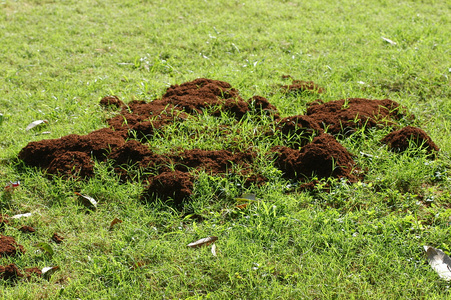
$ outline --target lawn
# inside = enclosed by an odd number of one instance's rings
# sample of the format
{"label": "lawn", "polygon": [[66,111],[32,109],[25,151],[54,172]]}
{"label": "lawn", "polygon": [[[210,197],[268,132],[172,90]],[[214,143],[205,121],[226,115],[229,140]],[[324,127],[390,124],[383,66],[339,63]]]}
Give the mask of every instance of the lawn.
{"label": "lawn", "polygon": [[[428,264],[423,245],[430,245],[451,254],[451,142],[448,138],[451,128],[451,6],[444,1],[268,1],[139,1],[3,0],[0,4],[0,189],[1,238],[13,237],[24,253],[6,255],[0,248],[1,299],[326,299],[357,298],[361,299],[450,298],[449,286]],[[324,103],[350,98],[389,99],[400,105],[399,117],[374,126],[366,122],[348,131],[334,132],[331,124],[308,136],[281,133],[279,121],[284,118],[308,114],[313,102],[319,99]],[[92,165],[86,177],[73,176],[76,170],[68,168],[64,174],[38,167],[48,158],[37,152],[24,159],[22,150],[30,143],[51,140],[49,155],[62,156],[65,145],[54,142],[73,134],[84,136],[110,126],[117,118],[125,120],[113,130],[124,134],[121,146],[86,153]],[[322,136],[322,129],[331,134],[355,162],[355,174],[339,178],[340,161],[333,161],[331,176],[322,176],[319,171],[300,175],[280,163],[284,151],[306,151],[311,144],[300,142]],[[164,94],[199,77],[229,83],[236,93],[233,102],[188,112],[184,104],[173,105]],[[412,142],[404,152],[395,151],[380,141],[388,134],[407,125],[423,129],[440,150],[432,153]],[[140,137],[138,131],[120,131],[135,120],[129,115],[144,102],[172,108],[161,127],[152,124],[151,133]],[[165,189],[153,180],[164,172],[181,172],[191,183],[189,196],[176,198],[152,192]],[[151,168],[142,167],[140,159],[123,166],[109,158],[119,157],[124,141],[146,146],[158,163]],[[227,171],[190,167],[188,156],[197,151],[228,151]],[[317,85],[313,91],[292,91],[285,89],[295,80],[312,81]],[[130,107],[117,108],[99,106],[100,99],[114,95]],[[254,96],[262,96],[277,109],[277,114],[251,105]],[[192,248],[187,245],[212,235],[217,241]],[[16,276],[5,278],[1,266],[17,266]],[[250,153],[244,165],[228,163],[243,153]],[[55,268],[42,275],[32,274],[26,268]],[[237,102],[251,109],[240,115],[234,109]],[[46,121],[28,130],[27,125],[40,119]],[[353,101],[344,100],[343,109],[352,108]],[[31,226],[36,231],[28,233],[23,226]],[[64,240],[52,238],[55,233]]]}

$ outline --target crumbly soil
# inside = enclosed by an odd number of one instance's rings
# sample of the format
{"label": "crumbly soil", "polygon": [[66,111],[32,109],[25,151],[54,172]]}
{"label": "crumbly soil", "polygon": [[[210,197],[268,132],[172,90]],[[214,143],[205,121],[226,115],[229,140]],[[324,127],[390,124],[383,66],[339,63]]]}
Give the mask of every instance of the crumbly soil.
{"label": "crumbly soil", "polygon": [[[274,130],[267,138],[278,135],[290,140],[289,147],[278,146],[272,149],[272,155],[275,160],[274,166],[280,169],[286,178],[306,182],[315,176],[319,178],[336,177],[352,182],[362,179],[362,173],[353,160],[351,154],[335,139],[334,135],[348,135],[360,128],[395,126],[404,113],[399,104],[389,99],[375,100],[358,98],[344,99],[324,103],[320,100],[308,104],[306,114],[281,118],[276,107],[263,97],[254,96],[247,100],[241,98],[239,91],[226,82],[202,78],[169,87],[162,97],[149,102],[135,100],[125,104],[116,96],[108,96],[99,101],[102,106],[120,108],[120,113],[107,121],[108,127],[94,131],[86,135],[69,135],[56,139],[31,142],[20,151],[18,157],[28,165],[40,168],[50,175],[87,178],[94,176],[94,161],[109,161],[122,180],[136,180],[136,170],[142,171],[141,180],[147,185],[141,197],[146,201],[152,201],[158,198],[164,201],[171,199],[177,206],[190,198],[197,178],[195,170],[202,170],[212,175],[223,176],[233,173],[242,176],[249,185],[260,185],[267,181],[264,174],[257,172],[256,159],[260,154],[251,148],[247,150],[233,150],[175,149],[171,153],[156,154],[148,141],[157,133],[165,139],[165,127],[206,113],[219,117],[224,113],[235,118],[237,122],[247,116],[258,122],[263,118],[270,117],[274,122]],[[314,83],[294,80],[297,90],[325,91]],[[414,135],[415,139],[431,142],[430,149],[439,150],[426,134]],[[383,140],[392,147],[402,149],[400,145],[387,137]],[[220,138],[227,138],[227,128],[220,128],[225,134]],[[285,87],[294,91],[294,87]]]}
{"label": "crumbly soil", "polygon": [[4,280],[16,280],[24,276],[20,271],[15,264],[11,264],[4,266],[0,266],[0,278]]}
{"label": "crumbly soil", "polygon": [[23,226],[18,229],[18,230],[24,233],[32,233],[36,231],[33,227],[29,226]]}
{"label": "crumbly soil", "polygon": [[404,115],[401,106],[396,102],[389,99],[377,100],[373,100],[358,98],[352,98],[348,99],[344,99],[322,103],[322,101],[316,101],[309,104],[307,110],[306,115],[313,119],[316,124],[325,129],[327,128],[327,132],[333,134],[343,133],[348,134],[355,132],[356,128],[369,128],[377,126],[381,127],[386,126],[392,126]]}
{"label": "crumbly soil", "polygon": [[429,154],[433,154],[439,151],[438,147],[427,134],[425,131],[419,128],[410,126],[407,126],[399,130],[392,132],[385,136],[382,140],[383,143],[388,145],[391,150],[397,152],[402,152],[406,151],[409,147],[413,147],[425,149]]}
{"label": "crumbly soil", "polygon": [[25,253],[25,248],[24,250],[23,246],[18,244],[13,237],[0,235],[0,257],[11,256],[16,256],[16,255]]}
{"label": "crumbly soil", "polygon": [[320,179],[329,177],[344,178],[351,182],[355,182],[361,178],[356,174],[357,167],[350,154],[332,135],[323,133],[312,140],[312,142],[298,150],[282,146],[275,147],[273,150],[276,154],[276,158],[275,162],[276,166],[284,172],[285,177],[304,180],[315,176]]}
{"label": "crumbly soil", "polygon": [[63,242],[64,238],[65,237],[60,236],[58,233],[54,233],[51,238],[52,241],[58,244],[61,244]]}

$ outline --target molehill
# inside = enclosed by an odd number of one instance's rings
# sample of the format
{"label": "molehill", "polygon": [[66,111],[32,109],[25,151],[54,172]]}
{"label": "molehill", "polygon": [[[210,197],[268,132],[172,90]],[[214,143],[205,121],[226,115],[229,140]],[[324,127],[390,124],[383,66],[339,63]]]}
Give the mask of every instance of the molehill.
{"label": "molehill", "polygon": [[[344,99],[324,103],[320,100],[308,104],[306,114],[281,118],[276,107],[263,97],[255,96],[246,100],[241,97],[239,91],[226,82],[201,78],[179,85],[171,85],[161,98],[148,102],[136,100],[126,104],[115,96],[107,96],[100,101],[101,106],[120,109],[120,113],[107,121],[108,127],[83,135],[72,134],[60,138],[31,142],[20,151],[18,157],[28,165],[41,168],[49,175],[88,178],[94,175],[94,161],[110,161],[122,180],[135,180],[128,171],[132,165],[150,175],[141,177],[147,185],[141,197],[148,202],[158,198],[165,200],[171,199],[175,205],[179,205],[190,199],[196,180],[195,170],[203,170],[211,175],[220,176],[233,172],[243,177],[246,184],[263,185],[267,180],[264,174],[260,174],[255,166],[258,153],[253,149],[245,150],[213,150],[196,149],[188,150],[180,149],[163,155],[155,153],[147,141],[158,133],[163,137],[165,126],[194,118],[207,112],[219,118],[224,114],[234,117],[238,122],[247,116],[252,116],[258,125],[259,118],[272,118],[275,130],[266,134],[269,138],[278,134],[286,137],[296,135],[296,140],[288,147],[282,146],[274,147],[268,160],[274,160],[274,166],[282,171],[286,178],[304,183],[315,176],[319,178],[332,177],[354,182],[362,179],[363,173],[355,163],[351,154],[336,140],[335,135],[349,136],[359,128],[366,128],[390,126],[398,130],[397,123],[405,114],[404,109],[397,103],[389,99],[375,100],[358,98]],[[405,151],[413,139],[429,151],[436,152],[438,148],[422,129],[409,127],[391,133],[381,141],[396,151]],[[282,87],[288,92],[304,90],[319,93],[325,91],[312,82],[294,81],[293,85]]]}

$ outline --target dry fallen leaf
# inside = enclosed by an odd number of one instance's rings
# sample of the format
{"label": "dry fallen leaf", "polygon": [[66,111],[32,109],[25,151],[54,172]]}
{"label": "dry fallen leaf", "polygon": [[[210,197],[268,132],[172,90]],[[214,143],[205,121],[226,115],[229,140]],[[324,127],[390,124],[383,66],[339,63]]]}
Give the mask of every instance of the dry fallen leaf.
{"label": "dry fallen leaf", "polygon": [[31,213],[25,213],[23,214],[18,214],[11,217],[13,219],[18,219],[24,217],[29,217],[33,214]]}
{"label": "dry fallen leaf", "polygon": [[211,237],[204,238],[192,243],[188,244],[187,246],[192,248],[196,248],[209,245],[212,243],[213,243],[219,238],[215,236],[209,236]]}
{"label": "dry fallen leaf", "polygon": [[239,209],[245,209],[248,205],[249,207],[249,203],[247,203],[243,204],[234,206]]}
{"label": "dry fallen leaf", "polygon": [[53,267],[45,267],[41,270],[42,274],[43,277],[47,279],[49,279],[49,278],[55,271],[59,269],[59,266],[55,266]]}
{"label": "dry fallen leaf", "polygon": [[451,280],[451,260],[449,256],[445,254],[442,250],[438,249],[428,246],[423,246],[426,252],[429,264],[438,274],[441,278],[448,281]]}
{"label": "dry fallen leaf", "polygon": [[32,122],[26,127],[26,131],[28,131],[34,128],[43,124],[48,124],[48,121],[46,120],[37,120]]}
{"label": "dry fallen leaf", "polygon": [[216,251],[216,245],[214,242],[211,249],[212,255],[216,257],[217,256]]}
{"label": "dry fallen leaf", "polygon": [[396,45],[397,43],[387,38],[383,37],[382,38],[383,40],[392,45]]}
{"label": "dry fallen leaf", "polygon": [[109,229],[112,230],[113,226],[119,223],[123,223],[121,222],[123,221],[117,218],[115,218],[111,223]]}
{"label": "dry fallen leaf", "polygon": [[90,209],[94,209],[94,211],[97,207],[97,201],[91,197],[86,195],[81,194],[77,192],[74,193],[79,196],[81,199],[84,206]]}

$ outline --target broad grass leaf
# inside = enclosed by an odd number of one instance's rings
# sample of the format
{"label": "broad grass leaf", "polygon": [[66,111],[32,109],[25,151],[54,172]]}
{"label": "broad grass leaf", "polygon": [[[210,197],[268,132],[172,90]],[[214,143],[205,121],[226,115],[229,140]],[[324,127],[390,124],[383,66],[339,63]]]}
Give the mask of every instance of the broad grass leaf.
{"label": "broad grass leaf", "polygon": [[195,242],[188,244],[187,246],[192,248],[196,248],[200,247],[205,246],[211,245],[210,244],[215,242],[215,241],[219,238],[215,236],[211,236],[209,237],[203,238]]}
{"label": "broad grass leaf", "polygon": [[426,252],[429,264],[438,274],[441,278],[447,281],[451,280],[451,258],[442,251],[443,250],[438,249],[428,246],[423,246]]}
{"label": "broad grass leaf", "polygon": [[84,206],[90,209],[91,209],[95,210],[97,207],[97,201],[93,198],[89,196],[81,194],[77,192],[74,193],[79,196]]}
{"label": "broad grass leaf", "polygon": [[257,196],[254,194],[246,193],[248,194],[244,194],[240,197],[234,199],[238,202],[256,202],[259,200],[255,197]]}
{"label": "broad grass leaf", "polygon": [[41,242],[42,243],[37,243],[39,244],[35,245],[47,254],[52,257],[54,253],[54,252],[51,246],[47,243]]}
{"label": "broad grass leaf", "polygon": [[32,122],[26,127],[26,131],[28,131],[36,127],[44,124],[48,124],[48,121],[46,120],[37,120]]}

